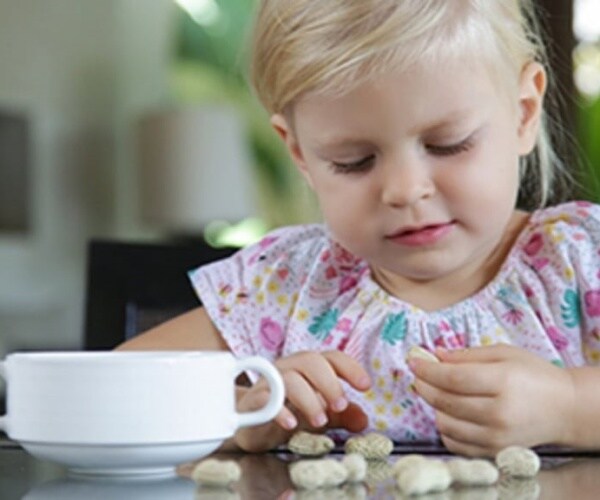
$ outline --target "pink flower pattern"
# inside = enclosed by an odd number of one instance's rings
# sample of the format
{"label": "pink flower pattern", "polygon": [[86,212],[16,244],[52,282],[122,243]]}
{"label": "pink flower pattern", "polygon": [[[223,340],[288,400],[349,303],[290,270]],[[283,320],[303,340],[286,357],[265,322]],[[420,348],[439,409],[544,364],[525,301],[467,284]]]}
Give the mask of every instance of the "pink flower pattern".
{"label": "pink flower pattern", "polygon": [[[368,395],[346,387],[348,397],[362,406],[369,417],[370,430],[381,430],[374,424],[383,425],[387,434],[394,439],[437,439],[434,412],[414,390],[412,373],[405,360],[407,349],[416,344],[432,351],[438,346],[451,349],[505,342],[515,344],[559,365],[578,366],[588,363],[600,363],[600,206],[578,201],[534,212],[503,264],[491,282],[471,297],[438,311],[424,311],[388,294],[373,279],[367,263],[332,241],[326,229],[318,224],[278,229],[232,258],[200,268],[189,275],[208,314],[236,356],[261,355],[271,360],[305,350],[323,351],[337,349],[357,359],[370,373],[375,383]],[[389,316],[405,314],[406,332],[394,345],[383,341],[381,333]],[[340,311],[327,335],[312,335],[309,330],[315,319],[332,310]],[[566,306],[564,300],[566,290],[571,291]],[[344,437],[344,431],[336,431],[336,437]]]}

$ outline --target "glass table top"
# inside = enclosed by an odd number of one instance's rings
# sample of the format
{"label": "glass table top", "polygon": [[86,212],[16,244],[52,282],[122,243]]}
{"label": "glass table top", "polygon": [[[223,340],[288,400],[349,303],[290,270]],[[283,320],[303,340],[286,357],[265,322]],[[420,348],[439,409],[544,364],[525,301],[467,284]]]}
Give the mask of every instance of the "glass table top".
{"label": "glass table top", "polygon": [[[242,469],[242,479],[228,489],[199,488],[189,477],[194,464],[184,464],[178,468],[178,475],[171,477],[152,477],[144,479],[120,478],[101,478],[89,479],[69,475],[61,466],[34,458],[12,441],[0,438],[0,499],[5,500],[21,499],[32,500],[70,500],[79,499],[142,500],[217,499],[221,500],[250,499],[335,499],[403,499],[389,475],[389,465],[404,453],[415,452],[449,458],[438,450],[415,447],[397,447],[389,460],[370,463],[367,480],[363,483],[342,488],[312,492],[294,490],[289,478],[288,466],[296,457],[284,451],[261,454],[216,454],[216,458],[236,460]],[[456,488],[440,494],[412,498],[432,500],[501,499],[511,500],[528,499],[600,499],[600,454],[590,453],[571,454],[550,450],[543,455],[543,468],[535,479],[503,482],[489,488]]]}

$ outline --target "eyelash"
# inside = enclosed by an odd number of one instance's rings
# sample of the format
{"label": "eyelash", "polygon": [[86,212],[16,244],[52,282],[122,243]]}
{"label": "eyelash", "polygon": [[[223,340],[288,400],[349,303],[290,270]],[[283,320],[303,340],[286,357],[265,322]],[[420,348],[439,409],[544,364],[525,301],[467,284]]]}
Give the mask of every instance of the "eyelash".
{"label": "eyelash", "polygon": [[335,173],[354,173],[363,172],[367,170],[372,165],[372,161],[375,159],[375,155],[369,155],[355,162],[344,163],[336,162],[332,162],[331,166]]}
{"label": "eyelash", "polygon": [[445,146],[426,145],[426,149],[434,154],[441,156],[450,156],[459,154],[468,151],[474,145],[470,137],[458,143]]}
{"label": "eyelash", "polygon": [[[369,155],[357,161],[345,163],[337,162],[332,162],[331,166],[335,173],[357,173],[364,172],[369,169],[376,155]],[[426,149],[432,154],[440,156],[453,156],[470,150],[473,145],[471,138],[468,138],[458,143],[445,146],[426,145]]]}

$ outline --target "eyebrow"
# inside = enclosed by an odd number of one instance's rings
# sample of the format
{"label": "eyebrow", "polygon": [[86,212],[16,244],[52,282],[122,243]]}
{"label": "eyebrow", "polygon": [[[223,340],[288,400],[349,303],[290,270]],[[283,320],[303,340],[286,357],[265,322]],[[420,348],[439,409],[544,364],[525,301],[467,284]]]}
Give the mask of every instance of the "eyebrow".
{"label": "eyebrow", "polygon": [[361,147],[371,145],[372,142],[363,138],[333,136],[317,142],[315,142],[314,147],[317,153],[329,152],[332,150],[342,149],[354,147]]}
{"label": "eyebrow", "polygon": [[[446,114],[444,117],[438,120],[424,126],[419,126],[417,130],[421,130],[429,132],[434,132],[440,129],[442,129],[454,124],[464,122],[473,114],[473,108],[462,108],[464,109],[459,109]],[[410,130],[411,133],[416,131],[414,130]]]}

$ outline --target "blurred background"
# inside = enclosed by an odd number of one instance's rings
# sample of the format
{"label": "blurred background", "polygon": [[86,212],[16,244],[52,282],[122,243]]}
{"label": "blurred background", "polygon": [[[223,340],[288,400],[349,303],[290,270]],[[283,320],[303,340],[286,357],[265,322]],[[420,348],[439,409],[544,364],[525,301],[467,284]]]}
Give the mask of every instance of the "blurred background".
{"label": "blurred background", "polygon": [[[18,349],[74,349],[81,347],[85,286],[86,245],[92,237],[137,241],[154,241],[176,237],[206,237],[211,243],[241,245],[256,239],[268,229],[285,224],[317,220],[316,207],[271,129],[267,118],[245,84],[246,47],[255,0],[0,0],[0,355]],[[600,0],[538,0],[546,9],[545,25],[552,41],[551,55],[559,86],[565,95],[559,120],[570,136],[563,153],[579,183],[573,195],[600,202]]]}

